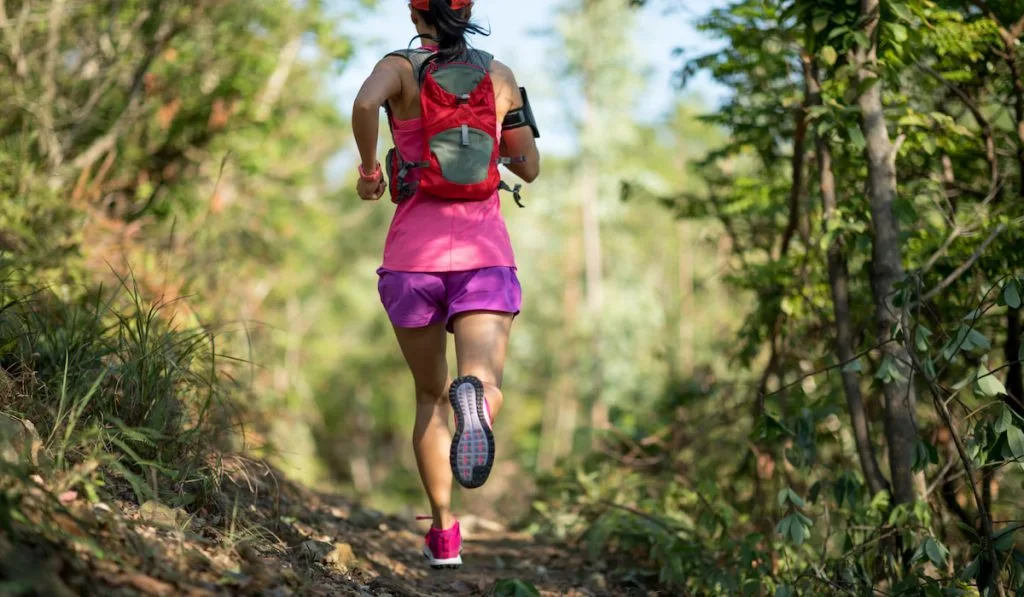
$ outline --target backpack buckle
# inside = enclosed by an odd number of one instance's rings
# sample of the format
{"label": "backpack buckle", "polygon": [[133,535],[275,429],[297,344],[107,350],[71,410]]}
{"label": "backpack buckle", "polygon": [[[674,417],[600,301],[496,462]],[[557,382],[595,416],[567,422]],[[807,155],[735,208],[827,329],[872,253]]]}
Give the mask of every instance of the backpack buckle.
{"label": "backpack buckle", "polygon": [[516,184],[515,187],[511,187],[504,181],[499,182],[499,189],[508,192],[512,193],[515,202],[519,208],[525,208],[521,195],[522,184]]}

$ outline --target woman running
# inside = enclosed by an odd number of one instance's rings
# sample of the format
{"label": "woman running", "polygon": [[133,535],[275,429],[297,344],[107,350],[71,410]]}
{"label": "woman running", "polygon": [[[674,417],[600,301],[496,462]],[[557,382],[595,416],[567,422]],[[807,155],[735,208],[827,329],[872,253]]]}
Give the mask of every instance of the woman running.
{"label": "woman running", "polygon": [[[488,34],[471,20],[472,0],[411,0],[410,15],[422,47],[388,54],[364,83],[354,103],[353,129],[361,160],[357,190],[363,201],[379,200],[388,189],[383,170],[388,172],[392,200],[398,205],[386,242],[377,288],[415,382],[417,408],[413,440],[419,471],[432,511],[432,526],[426,537],[424,553],[434,568],[461,567],[462,540],[459,525],[450,508],[453,475],[465,488],[481,487],[492,469],[495,446],[492,426],[503,405],[502,378],[507,344],[513,319],[520,312],[521,294],[512,247],[500,208],[498,164],[503,164],[528,183],[539,175],[539,154],[535,143],[536,125],[512,71],[488,54],[468,47],[467,34]],[[386,109],[396,149],[382,167],[377,160],[380,108]],[[454,333],[458,375],[452,382],[446,355],[447,333]],[[454,439],[449,431],[450,405],[457,425]]]}

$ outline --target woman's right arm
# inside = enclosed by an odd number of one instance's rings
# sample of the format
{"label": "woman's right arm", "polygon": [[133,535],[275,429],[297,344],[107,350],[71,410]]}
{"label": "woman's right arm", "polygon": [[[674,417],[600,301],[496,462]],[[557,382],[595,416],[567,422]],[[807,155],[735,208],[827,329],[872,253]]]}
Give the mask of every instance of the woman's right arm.
{"label": "woman's right arm", "polygon": [[[516,159],[525,158],[525,161],[518,161],[507,166],[509,170],[528,183],[535,181],[540,173],[540,157],[532,129],[528,126],[502,131],[501,152],[502,157],[510,157]],[[509,112],[523,107],[524,101],[514,74],[507,66],[495,60],[492,66],[492,72],[502,80],[507,91],[509,102]]]}
{"label": "woman's right arm", "polygon": [[401,58],[389,57],[378,63],[370,77],[365,81],[354,102],[352,116],[352,127],[363,168],[372,170],[375,166],[379,131],[380,110],[386,101],[399,96],[402,91],[402,80],[400,72]]}

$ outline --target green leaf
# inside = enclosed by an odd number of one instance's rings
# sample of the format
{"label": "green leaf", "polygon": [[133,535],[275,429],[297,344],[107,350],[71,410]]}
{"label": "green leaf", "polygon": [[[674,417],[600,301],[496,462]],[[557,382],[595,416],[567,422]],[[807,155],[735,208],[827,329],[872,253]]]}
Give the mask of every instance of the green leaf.
{"label": "green leaf", "polygon": [[[967,338],[967,342],[969,342],[972,348],[976,348],[985,351],[991,350],[992,346],[989,340],[977,330],[971,329],[968,333]],[[965,345],[965,350],[970,350],[966,344]]]}
{"label": "green leaf", "polygon": [[884,383],[891,383],[895,381],[907,381],[906,376],[901,372],[894,359],[891,355],[887,355],[879,367],[875,377]]}
{"label": "green leaf", "polygon": [[983,365],[979,367],[977,378],[977,388],[984,396],[994,397],[1006,394],[1006,389],[1002,382]]}
{"label": "green leaf", "polygon": [[855,31],[853,34],[856,42],[860,47],[865,49],[869,48],[872,44],[872,42],[868,35],[862,31]]}
{"label": "green leaf", "polygon": [[896,42],[901,44],[907,41],[909,37],[908,30],[904,25],[896,23],[888,23],[886,26]]}
{"label": "green leaf", "polygon": [[816,33],[823,31],[828,25],[830,20],[830,15],[826,12],[821,12],[814,16],[813,23],[813,28]]}
{"label": "green leaf", "polygon": [[996,533],[993,539],[995,549],[1000,552],[1005,552],[1010,550],[1014,545],[1014,532],[1020,529],[1019,525],[1004,529],[998,533]]}
{"label": "green leaf", "polygon": [[915,331],[915,345],[919,351],[924,352],[928,350],[930,345],[929,340],[933,334],[929,329],[922,325],[919,325]]}
{"label": "green leaf", "polygon": [[857,125],[848,127],[848,132],[850,140],[857,150],[860,151],[866,147],[866,141],[862,131]]}
{"label": "green leaf", "polygon": [[857,87],[857,93],[859,96],[865,93],[881,81],[880,77],[874,76],[869,76],[858,82]]}
{"label": "green leaf", "polygon": [[897,17],[905,21],[912,21],[913,15],[907,7],[899,2],[894,2],[889,4],[889,6]]}
{"label": "green leaf", "polygon": [[777,533],[785,538],[789,537],[791,526],[796,522],[792,514],[783,518],[777,525],[775,529]]}
{"label": "green leaf", "polygon": [[1024,431],[1017,427],[1011,427],[1006,432],[1006,437],[1009,448],[1019,467],[1024,471]]}
{"label": "green leaf", "polygon": [[997,434],[1001,434],[1005,432],[1009,429],[1014,426],[1013,421],[1013,414],[1008,406],[1003,402],[1000,406],[1000,417],[995,421],[994,430]]}
{"label": "green leaf", "polygon": [[808,531],[800,521],[796,521],[791,526],[791,535],[793,540],[796,545],[802,545],[805,539],[809,535]]}
{"label": "green leaf", "polygon": [[924,546],[924,550],[930,561],[937,567],[942,568],[945,566],[947,550],[933,538],[929,537],[925,542]]}
{"label": "green leaf", "polygon": [[859,373],[863,372],[863,367],[859,358],[848,363],[842,367],[842,372],[847,373]]}
{"label": "green leaf", "polygon": [[916,444],[912,468],[915,472],[919,472],[923,470],[929,465],[938,463],[938,451],[932,444],[920,438]]}
{"label": "green leaf", "polygon": [[804,507],[805,503],[803,499],[790,488],[785,488],[778,493],[778,503],[780,507],[785,507],[787,501],[797,507]]}
{"label": "green leaf", "polygon": [[829,41],[836,38],[849,32],[850,28],[846,26],[841,26],[832,30],[828,37]]}
{"label": "green leaf", "polygon": [[808,495],[808,500],[812,503],[816,503],[822,488],[822,484],[821,481],[818,481],[813,484],[809,490]]}
{"label": "green leaf", "polygon": [[834,47],[830,45],[823,47],[821,52],[821,56],[823,60],[827,65],[831,66],[835,65],[838,60],[838,53]]}
{"label": "green leaf", "polygon": [[1019,286],[1016,280],[1012,280],[1006,284],[1003,296],[1004,300],[1009,307],[1013,309],[1021,309],[1022,303]]}
{"label": "green leaf", "polygon": [[971,581],[976,578],[980,570],[980,557],[971,561],[971,563],[960,573],[959,578],[964,581]]}
{"label": "green leaf", "polygon": [[517,579],[504,579],[497,582],[494,589],[494,593],[495,597],[540,597],[540,592],[535,586],[528,582]]}

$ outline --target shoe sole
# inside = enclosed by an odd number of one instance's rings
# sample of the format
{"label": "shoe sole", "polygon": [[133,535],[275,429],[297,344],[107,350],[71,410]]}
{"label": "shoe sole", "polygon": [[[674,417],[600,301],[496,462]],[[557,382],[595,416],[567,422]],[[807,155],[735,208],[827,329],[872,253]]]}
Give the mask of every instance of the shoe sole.
{"label": "shoe sole", "polygon": [[466,489],[480,488],[488,479],[494,462],[495,452],[495,444],[492,430],[486,423],[484,392],[483,384],[478,378],[471,376],[459,378],[452,383],[449,396],[455,414],[456,428],[450,454],[450,464],[456,480]]}
{"label": "shoe sole", "polygon": [[435,560],[427,548],[424,548],[423,555],[430,563],[431,568],[435,570],[456,570],[462,567],[462,563],[461,554],[455,558],[448,560]]}

